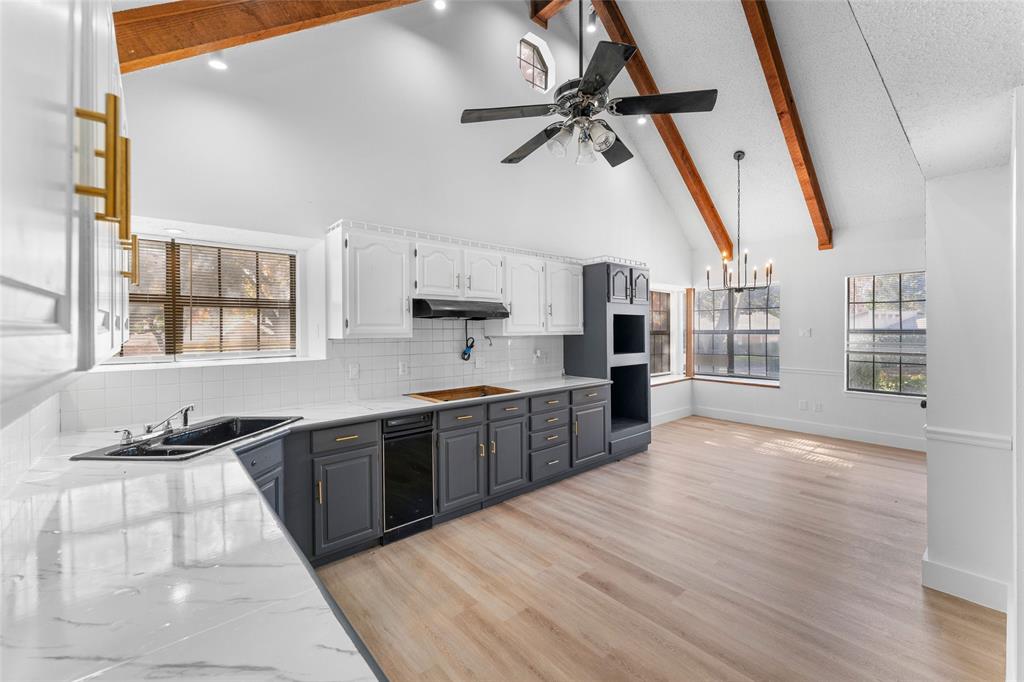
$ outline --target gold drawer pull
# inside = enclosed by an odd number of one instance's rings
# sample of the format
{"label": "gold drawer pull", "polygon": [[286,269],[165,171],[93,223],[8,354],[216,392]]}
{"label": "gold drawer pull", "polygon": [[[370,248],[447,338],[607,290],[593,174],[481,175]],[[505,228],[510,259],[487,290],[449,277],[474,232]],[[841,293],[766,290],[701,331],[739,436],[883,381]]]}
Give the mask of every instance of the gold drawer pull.
{"label": "gold drawer pull", "polygon": [[321,506],[323,504],[322,481],[318,480],[317,483],[317,496],[318,502]]}
{"label": "gold drawer pull", "polygon": [[546,420],[546,423],[555,423],[559,421],[559,418],[557,417],[553,417]]}
{"label": "gold drawer pull", "polygon": [[463,415],[461,416],[457,416],[456,419],[460,421],[465,420],[473,419],[475,415]]}
{"label": "gold drawer pull", "polygon": [[512,406],[510,407],[506,407],[505,406],[504,411],[509,412],[516,411],[520,410],[518,406]]}
{"label": "gold drawer pull", "polygon": [[584,397],[590,398],[598,396],[598,392],[594,392],[590,393],[589,393]]}
{"label": "gold drawer pull", "polygon": [[99,112],[75,107],[75,117],[104,125],[104,147],[102,151],[94,149],[94,155],[104,159],[104,187],[75,184],[75,193],[104,199],[104,212],[96,214],[96,219],[117,222],[120,218],[119,211],[120,205],[118,200],[120,155],[119,150],[119,98],[111,93],[107,93],[105,101],[105,112]]}
{"label": "gold drawer pull", "polygon": [[482,443],[479,443],[479,454],[481,458],[486,457],[486,452],[484,443],[480,442]]}
{"label": "gold drawer pull", "polygon": [[493,439],[490,443],[490,450],[491,454],[496,454],[496,443]]}
{"label": "gold drawer pull", "polygon": [[337,437],[335,439],[336,442],[341,442],[353,440],[358,439],[360,435],[349,435],[345,436]]}
{"label": "gold drawer pull", "polygon": [[553,460],[549,461],[548,460],[547,465],[550,466],[554,465],[560,462],[560,459],[555,459]]}
{"label": "gold drawer pull", "polygon": [[551,405],[555,405],[560,403],[560,401],[558,400],[550,400],[546,401],[546,404]]}
{"label": "gold drawer pull", "polygon": [[138,285],[140,280],[139,259],[139,253],[138,236],[133,234],[129,240],[130,248],[130,269],[127,271],[119,271],[122,276],[128,278],[131,285]]}
{"label": "gold drawer pull", "polygon": [[[131,240],[132,236],[131,227],[131,139],[121,136],[118,141],[118,172],[120,176],[118,203],[119,231],[119,236],[123,248],[132,248]],[[136,280],[133,284],[139,284]]]}
{"label": "gold drawer pull", "polygon": [[556,434],[554,435],[549,436],[544,440],[549,441],[556,440],[560,437]]}

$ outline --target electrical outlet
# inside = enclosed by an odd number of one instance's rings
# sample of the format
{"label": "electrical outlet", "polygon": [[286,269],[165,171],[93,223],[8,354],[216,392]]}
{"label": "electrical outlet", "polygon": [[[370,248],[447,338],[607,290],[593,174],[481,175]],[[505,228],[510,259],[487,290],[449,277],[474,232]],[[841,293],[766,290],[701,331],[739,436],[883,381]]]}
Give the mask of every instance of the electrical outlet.
{"label": "electrical outlet", "polygon": [[485,367],[486,363],[484,358],[480,356],[475,358],[475,365],[476,369],[482,369]]}
{"label": "electrical outlet", "polygon": [[823,412],[823,403],[821,402],[815,402],[814,405],[814,412],[819,413]]}
{"label": "electrical outlet", "polygon": [[806,400],[799,400],[798,405],[799,410],[802,411],[807,411],[808,409],[808,401]]}
{"label": "electrical outlet", "polygon": [[360,368],[358,363],[349,363],[348,368],[348,378],[351,380],[355,380],[359,378],[359,372]]}
{"label": "electrical outlet", "polygon": [[399,359],[398,364],[398,376],[407,376],[409,372],[409,367],[407,362]]}
{"label": "electrical outlet", "polygon": [[813,336],[813,328],[800,328],[798,333],[800,337],[807,337],[809,338]]}

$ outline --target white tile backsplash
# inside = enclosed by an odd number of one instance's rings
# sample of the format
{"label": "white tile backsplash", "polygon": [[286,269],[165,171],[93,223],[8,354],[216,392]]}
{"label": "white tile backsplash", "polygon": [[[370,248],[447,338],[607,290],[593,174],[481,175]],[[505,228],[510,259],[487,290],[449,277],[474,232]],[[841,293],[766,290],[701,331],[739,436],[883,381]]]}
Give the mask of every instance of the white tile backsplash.
{"label": "white tile backsplash", "polygon": [[[0,431],[0,497],[13,486],[25,471],[31,466],[33,461],[55,442],[59,428],[59,419],[61,400],[57,395],[53,395],[26,414],[13,421]],[[87,386],[96,386],[95,380],[87,382]],[[70,405],[74,411],[78,405]],[[93,391],[98,389],[88,388],[84,390]]]}
{"label": "white tile backsplash", "polygon": [[[464,322],[451,320],[415,320],[413,339],[351,340],[329,342],[327,359],[196,367],[188,367],[186,363],[168,364],[167,368],[127,369],[123,365],[112,371],[92,371],[65,389],[53,403],[60,411],[60,430],[71,431],[92,428],[114,428],[161,418],[183,404],[196,403],[195,419],[254,410],[283,410],[294,405],[385,398],[415,391],[471,384],[553,377],[563,374],[562,336],[500,337],[485,338],[483,322],[469,322],[469,334],[477,340],[469,363],[459,357],[465,342]],[[353,365],[359,368],[355,378],[350,378]],[[407,372],[400,373],[400,362]]]}

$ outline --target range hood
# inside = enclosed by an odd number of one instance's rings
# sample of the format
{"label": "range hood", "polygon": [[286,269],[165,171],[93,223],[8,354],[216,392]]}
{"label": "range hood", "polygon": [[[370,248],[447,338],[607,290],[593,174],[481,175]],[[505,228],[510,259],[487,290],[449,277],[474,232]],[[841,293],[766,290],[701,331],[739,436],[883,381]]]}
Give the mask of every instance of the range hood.
{"label": "range hood", "polygon": [[413,301],[413,317],[431,319],[466,319],[470,320],[503,319],[509,317],[509,312],[503,303],[488,301],[431,299],[416,298]]}

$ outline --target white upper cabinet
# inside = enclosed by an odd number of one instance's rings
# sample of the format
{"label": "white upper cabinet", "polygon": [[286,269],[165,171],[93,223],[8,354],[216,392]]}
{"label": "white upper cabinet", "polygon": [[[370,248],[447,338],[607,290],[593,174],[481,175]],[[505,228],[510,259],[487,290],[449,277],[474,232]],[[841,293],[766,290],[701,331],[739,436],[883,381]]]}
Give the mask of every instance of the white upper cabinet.
{"label": "white upper cabinet", "polygon": [[414,247],[415,275],[415,292],[417,297],[430,298],[458,298],[462,296],[463,286],[463,253],[461,248],[423,242],[415,242]]}
{"label": "white upper cabinet", "polygon": [[476,249],[464,249],[464,293],[466,298],[474,300],[503,301],[503,256],[498,252]]}
{"label": "white upper cabinet", "polygon": [[546,272],[547,304],[547,331],[552,333],[569,334],[583,334],[583,270],[581,265],[558,262],[547,262],[545,266]]}
{"label": "white upper cabinet", "polygon": [[545,260],[519,256],[507,256],[505,267],[505,279],[506,301],[511,315],[504,322],[504,333],[508,335],[526,335],[541,334],[546,331],[546,303]]}
{"label": "white upper cabinet", "polygon": [[406,239],[359,231],[347,231],[344,236],[344,337],[374,338],[412,337],[410,262],[412,247]]}

